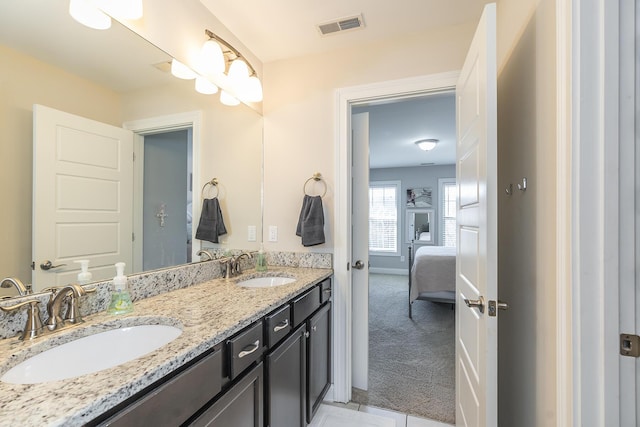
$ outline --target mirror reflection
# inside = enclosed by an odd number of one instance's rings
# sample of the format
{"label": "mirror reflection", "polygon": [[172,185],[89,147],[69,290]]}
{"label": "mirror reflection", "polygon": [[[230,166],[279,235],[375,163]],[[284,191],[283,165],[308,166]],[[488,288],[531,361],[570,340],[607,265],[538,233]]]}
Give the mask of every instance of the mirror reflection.
{"label": "mirror reflection", "polygon": [[[4,244],[0,250],[0,277],[15,277],[38,291],[48,286],[76,281],[81,265],[73,261],[88,259],[92,280],[110,279],[115,273],[114,262],[127,262],[127,274],[199,260],[198,251],[203,248],[258,249],[261,234],[262,117],[246,105],[231,107],[222,105],[213,97],[196,93],[192,81],[177,80],[169,72],[170,56],[114,21],[109,31],[92,30],[77,23],[67,14],[68,2],[43,0],[26,0],[0,4],[0,45],[2,93],[0,100],[0,126],[5,138],[1,148],[4,164],[2,171],[4,209],[0,210]],[[88,187],[72,173],[55,174],[37,191],[38,177],[45,174],[48,167],[35,158],[34,104],[89,122],[123,130],[130,135],[131,146],[119,139],[118,151],[106,144],[87,147],[69,126],[52,126],[55,142],[43,156],[50,162],[64,160],[86,170],[89,164],[103,170],[109,169],[110,155],[116,152],[121,156],[125,146],[137,155],[126,182],[102,179],[103,187]],[[227,232],[215,243],[195,239],[203,198],[217,197]],[[100,210],[121,211],[124,205],[117,197],[131,193],[129,226],[105,216],[88,220],[85,214]],[[40,229],[38,214],[57,216],[61,211],[67,215],[45,231]],[[71,134],[70,142],[61,145],[56,137],[63,133]],[[214,178],[218,180],[215,192],[202,186]],[[17,292],[13,286],[0,292]]]}
{"label": "mirror reflection", "polygon": [[407,211],[407,241],[410,242],[412,241],[416,244],[434,244],[434,239],[435,233],[433,220],[434,216],[434,210],[428,209],[415,209]]}

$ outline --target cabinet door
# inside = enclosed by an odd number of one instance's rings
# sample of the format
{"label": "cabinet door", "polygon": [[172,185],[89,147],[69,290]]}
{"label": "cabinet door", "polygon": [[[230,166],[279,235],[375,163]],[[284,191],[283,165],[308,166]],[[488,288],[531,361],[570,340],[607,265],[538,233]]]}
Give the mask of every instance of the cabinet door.
{"label": "cabinet door", "polygon": [[200,427],[263,427],[263,364],[261,363],[248,373],[226,392],[189,425]]}
{"label": "cabinet door", "polygon": [[325,305],[314,315],[308,321],[309,334],[307,352],[308,350],[307,381],[307,422],[310,423],[330,386],[331,378],[331,304],[330,302]]}
{"label": "cabinet door", "polygon": [[302,325],[280,345],[266,357],[266,425],[273,427],[286,427],[305,426],[305,409],[306,401],[305,397],[306,369],[306,326]]}

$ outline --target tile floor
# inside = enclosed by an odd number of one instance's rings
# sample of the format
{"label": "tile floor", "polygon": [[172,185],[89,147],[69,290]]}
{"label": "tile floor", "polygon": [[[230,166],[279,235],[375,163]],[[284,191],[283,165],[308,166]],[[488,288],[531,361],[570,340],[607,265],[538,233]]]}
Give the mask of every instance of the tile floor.
{"label": "tile floor", "polygon": [[325,401],[321,406],[309,427],[347,427],[351,426],[358,427],[451,427],[451,425],[427,419],[417,417],[393,411],[362,405],[352,402],[344,404]]}

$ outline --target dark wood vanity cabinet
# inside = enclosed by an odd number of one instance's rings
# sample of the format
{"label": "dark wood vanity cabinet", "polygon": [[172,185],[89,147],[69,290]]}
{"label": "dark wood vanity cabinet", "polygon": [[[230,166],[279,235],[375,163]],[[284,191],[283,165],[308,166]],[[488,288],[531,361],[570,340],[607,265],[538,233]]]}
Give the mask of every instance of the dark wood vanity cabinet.
{"label": "dark wood vanity cabinet", "polygon": [[134,426],[147,425],[160,426],[261,427],[303,427],[310,423],[330,385],[331,373],[331,279],[326,279],[250,325],[181,368],[87,424],[91,426]]}
{"label": "dark wood vanity cabinet", "polygon": [[296,329],[282,343],[270,348],[265,359],[266,375],[265,418],[267,427],[302,427],[310,423],[331,384],[331,304],[330,299],[331,281],[327,279],[290,302],[292,323]]}

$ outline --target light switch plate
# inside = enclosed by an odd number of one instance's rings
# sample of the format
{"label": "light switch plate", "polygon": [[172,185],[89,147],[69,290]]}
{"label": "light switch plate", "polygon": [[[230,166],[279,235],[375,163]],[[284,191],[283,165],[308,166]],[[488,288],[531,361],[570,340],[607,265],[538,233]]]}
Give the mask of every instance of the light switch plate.
{"label": "light switch plate", "polygon": [[269,239],[267,239],[271,242],[277,242],[278,238],[278,230],[277,226],[272,225],[270,226],[269,227]]}
{"label": "light switch plate", "polygon": [[256,226],[254,225],[249,225],[248,228],[248,241],[253,242],[257,241],[256,240]]}

